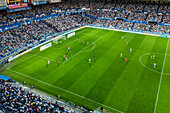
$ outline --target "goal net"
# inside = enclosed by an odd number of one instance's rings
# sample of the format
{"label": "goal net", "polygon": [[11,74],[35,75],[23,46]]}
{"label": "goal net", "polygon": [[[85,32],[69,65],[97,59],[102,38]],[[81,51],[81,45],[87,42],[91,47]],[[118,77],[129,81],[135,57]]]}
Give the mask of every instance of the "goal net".
{"label": "goal net", "polygon": [[53,39],[53,43],[58,44],[60,44],[67,39],[66,36],[61,36],[57,37]]}

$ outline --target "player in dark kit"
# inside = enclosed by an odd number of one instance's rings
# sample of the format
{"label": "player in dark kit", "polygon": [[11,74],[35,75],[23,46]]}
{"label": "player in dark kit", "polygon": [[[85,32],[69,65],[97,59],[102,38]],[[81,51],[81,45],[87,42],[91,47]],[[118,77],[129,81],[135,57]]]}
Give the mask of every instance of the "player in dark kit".
{"label": "player in dark kit", "polygon": [[95,60],[95,53],[94,55],[94,62]]}

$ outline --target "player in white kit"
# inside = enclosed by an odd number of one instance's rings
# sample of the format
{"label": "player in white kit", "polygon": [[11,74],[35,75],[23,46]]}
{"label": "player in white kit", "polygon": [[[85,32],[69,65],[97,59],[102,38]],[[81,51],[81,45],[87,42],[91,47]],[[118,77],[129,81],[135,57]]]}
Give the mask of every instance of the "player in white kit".
{"label": "player in white kit", "polygon": [[130,48],[130,52],[132,52],[132,48]]}
{"label": "player in white kit", "polygon": [[154,69],[156,67],[156,63],[154,63]]}

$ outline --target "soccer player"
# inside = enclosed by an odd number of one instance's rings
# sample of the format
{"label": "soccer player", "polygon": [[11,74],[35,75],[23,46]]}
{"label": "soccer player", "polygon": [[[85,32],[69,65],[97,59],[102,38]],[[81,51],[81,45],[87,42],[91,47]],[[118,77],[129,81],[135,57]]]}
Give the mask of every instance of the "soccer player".
{"label": "soccer player", "polygon": [[87,45],[89,45],[89,42],[87,42]]}
{"label": "soccer player", "polygon": [[58,67],[60,64],[60,59],[58,62]]}
{"label": "soccer player", "polygon": [[49,59],[48,62],[48,63],[46,67],[47,68],[50,63]]}
{"label": "soccer player", "polygon": [[152,57],[151,55],[151,61],[152,59],[153,55]]}
{"label": "soccer player", "polygon": [[94,53],[94,44],[92,47]]}
{"label": "soccer player", "polygon": [[130,48],[130,52],[132,52],[132,48]]}
{"label": "soccer player", "polygon": [[122,35],[122,39],[123,41],[123,37]]}
{"label": "soccer player", "polygon": [[83,42],[83,46],[85,43],[86,42]]}
{"label": "soccer player", "polygon": [[122,53],[121,52],[120,57],[122,57]]}
{"label": "soccer player", "polygon": [[69,50],[67,48],[67,53],[65,54],[68,54]]}
{"label": "soccer player", "polygon": [[66,60],[67,62],[67,58],[66,56]]}
{"label": "soccer player", "polygon": [[94,55],[94,62],[95,60],[95,53]]}
{"label": "soccer player", "polygon": [[68,45],[68,53],[70,51],[70,47]]}
{"label": "soccer player", "polygon": [[125,58],[125,61],[127,61],[127,58]]}
{"label": "soccer player", "polygon": [[72,58],[72,53],[71,55],[71,60]]}
{"label": "soccer player", "polygon": [[65,55],[63,55],[63,60],[65,60]]}
{"label": "soccer player", "polygon": [[128,42],[125,43],[128,45]]}
{"label": "soccer player", "polygon": [[156,67],[156,63],[154,63],[154,69]]}
{"label": "soccer player", "polygon": [[91,66],[91,59],[89,59],[89,66]]}
{"label": "soccer player", "polygon": [[155,57],[155,55],[153,55],[153,60]]}

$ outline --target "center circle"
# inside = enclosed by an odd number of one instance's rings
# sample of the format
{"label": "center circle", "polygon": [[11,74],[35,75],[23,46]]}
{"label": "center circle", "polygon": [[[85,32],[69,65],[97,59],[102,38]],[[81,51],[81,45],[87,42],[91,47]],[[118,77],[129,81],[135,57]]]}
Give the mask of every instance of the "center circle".
{"label": "center circle", "polygon": [[[147,55],[151,55],[149,54],[154,55],[152,54],[157,55],[155,54],[160,55],[162,55],[160,54],[165,55],[165,54],[166,53],[145,53],[147,54],[142,54],[144,55],[140,56],[139,60],[141,64],[142,65],[146,68],[156,73],[157,73],[161,74],[162,73],[149,67],[144,64],[141,59],[143,59],[141,58]],[[169,75],[170,75],[169,73],[164,73],[162,74]],[[167,56],[170,56],[170,54],[166,54]]]}

